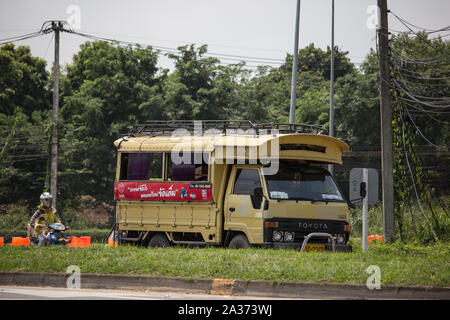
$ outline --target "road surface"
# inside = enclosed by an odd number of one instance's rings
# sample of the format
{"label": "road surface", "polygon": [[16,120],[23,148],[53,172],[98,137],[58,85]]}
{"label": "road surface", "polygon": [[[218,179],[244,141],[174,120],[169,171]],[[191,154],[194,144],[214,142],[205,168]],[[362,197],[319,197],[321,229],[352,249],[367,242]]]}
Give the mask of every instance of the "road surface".
{"label": "road surface", "polygon": [[278,299],[271,297],[258,297],[219,295],[179,294],[181,293],[165,293],[146,291],[107,290],[83,289],[51,288],[24,287],[12,286],[2,286],[0,289],[0,300],[245,300],[265,300],[269,299],[274,300]]}

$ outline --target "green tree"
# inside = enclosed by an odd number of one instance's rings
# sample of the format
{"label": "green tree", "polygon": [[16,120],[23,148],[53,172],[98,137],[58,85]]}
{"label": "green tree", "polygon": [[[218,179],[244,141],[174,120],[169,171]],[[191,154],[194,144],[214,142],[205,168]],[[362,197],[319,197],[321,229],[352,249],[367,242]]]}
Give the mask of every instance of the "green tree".
{"label": "green tree", "polygon": [[326,87],[322,87],[319,91],[312,90],[308,90],[303,95],[301,99],[297,99],[296,110],[296,122],[304,124],[312,124],[319,125],[327,127],[329,126],[329,91]]}
{"label": "green tree", "polygon": [[335,123],[336,135],[351,145],[358,146],[366,146],[380,147],[380,122],[379,99],[379,87],[378,60],[375,51],[371,50],[363,64],[360,72],[353,72],[346,75],[336,81],[335,112]]}
{"label": "green tree", "polygon": [[[325,51],[311,44],[299,50],[298,61],[298,73],[296,89],[297,102],[296,120],[303,123],[307,122],[325,125],[327,124],[326,107],[327,102],[326,93],[329,89],[330,69],[331,49],[329,48]],[[245,89],[244,102],[250,112],[246,114],[253,119],[275,122],[288,122],[290,105],[292,69],[292,55],[288,54],[285,62],[280,68],[263,68],[249,81]],[[355,72],[354,66],[347,56],[348,52],[341,51],[336,45],[335,50],[335,78],[338,79]],[[312,109],[319,107],[319,111]]]}
{"label": "green tree", "polygon": [[175,71],[169,78],[168,84],[166,87],[166,101],[169,114],[172,119],[187,120],[226,119],[226,105],[220,100],[221,95],[216,85],[216,79],[221,71],[218,66],[219,60],[215,58],[204,56],[207,52],[207,46],[203,45],[196,49],[194,45],[178,47],[180,54],[168,54],[169,58],[173,60],[175,65]]}
{"label": "green tree", "polygon": [[38,196],[46,186],[46,178],[48,150],[49,111],[51,107],[50,92],[48,88],[48,73],[45,69],[45,60],[31,56],[30,47],[21,46],[16,48],[12,43],[0,47],[0,184],[0,203],[13,203],[23,200],[34,205]]}
{"label": "green tree", "polygon": [[62,81],[62,100],[61,115],[62,129],[60,142],[61,184],[65,199],[69,202],[81,195],[90,195],[102,201],[112,201],[116,162],[116,152],[113,142],[122,133],[127,132],[134,123],[154,119],[161,119],[165,117],[165,108],[162,95],[162,82],[167,72],[159,72],[157,65],[158,54],[150,47],[144,48],[118,47],[105,42],[86,42],[81,46],[81,50],[75,55],[73,63],[67,66]]}
{"label": "green tree", "polygon": [[[306,72],[311,71],[319,73],[325,80],[330,80],[331,60],[331,49],[328,45],[326,51],[315,47],[313,43],[312,43],[298,51],[298,72]],[[355,68],[347,56],[348,52],[340,50],[338,46],[335,46],[334,53],[335,80],[351,72],[355,71]],[[291,72],[293,56],[288,54],[286,58],[286,63],[281,67],[287,72]]]}
{"label": "green tree", "polygon": [[49,73],[45,70],[46,64],[45,60],[32,56],[29,47],[23,46],[15,47],[14,44],[8,44],[0,47],[0,113],[9,116],[14,113],[16,107],[20,107],[23,112],[30,118],[34,110],[42,111],[47,109],[51,103],[51,97],[48,88]]}

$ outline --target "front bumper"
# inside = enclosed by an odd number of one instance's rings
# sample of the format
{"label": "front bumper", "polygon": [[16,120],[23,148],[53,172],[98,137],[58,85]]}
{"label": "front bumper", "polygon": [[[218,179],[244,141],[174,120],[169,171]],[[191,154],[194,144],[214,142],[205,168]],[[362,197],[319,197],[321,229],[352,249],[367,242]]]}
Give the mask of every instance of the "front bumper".
{"label": "front bumper", "polygon": [[[328,234],[336,238],[339,234],[345,238],[344,242],[339,244],[335,243],[335,252],[347,252],[352,251],[352,246],[346,244],[349,238],[348,224],[346,221],[332,220],[306,219],[284,218],[272,218],[270,219],[265,219],[264,226],[270,226],[264,228],[264,246],[270,248],[296,249],[300,250],[305,238],[312,234],[319,235],[324,235]],[[332,251],[332,246],[329,237],[313,237],[307,241],[310,244],[324,244],[327,250]],[[288,232],[294,234],[294,238],[292,242],[278,241],[274,240],[273,235],[275,231],[279,231],[282,233]]]}
{"label": "front bumper", "polygon": [[[269,242],[265,242],[264,245],[265,248],[282,249],[301,250],[302,244],[303,243],[287,243]],[[352,246],[347,244],[335,244],[335,252],[352,252]],[[332,245],[330,244],[325,244],[325,250],[328,251],[332,251]]]}

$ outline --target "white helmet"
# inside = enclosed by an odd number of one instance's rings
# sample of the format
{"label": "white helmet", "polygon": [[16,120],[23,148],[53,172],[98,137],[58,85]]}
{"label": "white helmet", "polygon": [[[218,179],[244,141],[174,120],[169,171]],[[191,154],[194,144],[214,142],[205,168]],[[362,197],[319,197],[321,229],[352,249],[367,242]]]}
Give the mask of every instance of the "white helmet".
{"label": "white helmet", "polygon": [[42,206],[50,208],[52,203],[52,195],[48,192],[43,192],[40,197],[40,201]]}

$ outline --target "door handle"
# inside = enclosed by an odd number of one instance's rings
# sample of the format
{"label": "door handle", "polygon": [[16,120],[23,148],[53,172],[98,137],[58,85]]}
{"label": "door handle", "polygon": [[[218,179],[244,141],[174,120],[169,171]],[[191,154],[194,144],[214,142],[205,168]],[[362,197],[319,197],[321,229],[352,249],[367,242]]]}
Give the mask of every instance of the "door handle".
{"label": "door handle", "polygon": [[229,210],[230,212],[234,212],[235,210],[235,208],[234,207],[230,207]]}

